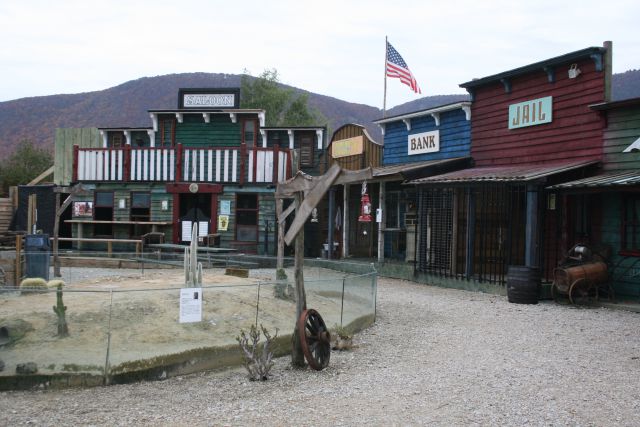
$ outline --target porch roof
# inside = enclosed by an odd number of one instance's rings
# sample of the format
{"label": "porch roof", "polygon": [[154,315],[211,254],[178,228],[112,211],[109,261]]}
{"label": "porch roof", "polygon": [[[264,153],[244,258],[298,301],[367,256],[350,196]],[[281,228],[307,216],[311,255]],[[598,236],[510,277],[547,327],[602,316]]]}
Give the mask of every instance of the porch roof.
{"label": "porch roof", "polygon": [[380,179],[390,178],[395,179],[402,179],[407,180],[420,178],[429,175],[438,174],[452,170],[467,167],[471,164],[471,157],[459,157],[454,158],[397,164],[372,168],[372,177]]}
{"label": "porch roof", "polygon": [[588,166],[597,164],[600,160],[581,160],[577,161],[561,162],[541,164],[530,164],[507,166],[490,166],[470,168],[444,174],[417,179],[410,181],[409,184],[448,184],[496,182],[527,182],[545,178],[552,175]]}
{"label": "porch roof", "polygon": [[566,190],[583,189],[606,188],[612,187],[619,188],[623,188],[640,185],[640,171],[636,170],[626,170],[624,171],[610,172],[591,177],[554,185],[546,188],[549,190]]}

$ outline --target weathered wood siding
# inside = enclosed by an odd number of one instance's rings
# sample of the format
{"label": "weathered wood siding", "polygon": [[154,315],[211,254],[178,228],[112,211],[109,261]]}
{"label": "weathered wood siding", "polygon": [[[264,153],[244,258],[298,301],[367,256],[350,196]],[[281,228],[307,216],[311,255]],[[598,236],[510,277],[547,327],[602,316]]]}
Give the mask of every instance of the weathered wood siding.
{"label": "weathered wood siding", "polygon": [[[363,169],[370,166],[377,167],[382,165],[382,159],[383,149],[382,145],[377,143],[372,140],[365,134],[364,127],[356,124],[346,124],[334,132],[332,139],[327,149],[326,156],[328,159],[327,171],[334,163],[338,163],[343,169],[352,170],[356,170]],[[359,136],[363,136],[364,140],[363,152],[362,154],[338,158],[333,158],[331,155],[332,142]]]}
{"label": "weathered wood siding", "polygon": [[13,209],[13,203],[11,198],[0,198],[0,234],[6,232],[8,229],[12,219],[14,210]]}
{"label": "weathered wood siding", "polygon": [[[543,70],[513,78],[511,82],[511,92],[507,94],[502,83],[497,82],[476,88],[472,105],[471,153],[477,166],[502,165],[536,163],[567,159],[574,160],[600,158],[602,154],[602,141],[604,122],[602,115],[589,109],[589,105],[603,102],[605,98],[605,72],[596,71],[594,61],[585,58],[577,64],[583,72],[575,79],[569,79],[567,73],[570,64],[556,67],[554,83],[549,83],[547,74]],[[541,98],[553,96],[553,122],[510,130],[508,126],[508,109],[510,104]]]}
{"label": "weathered wood siding", "polygon": [[232,124],[230,117],[226,115],[214,114],[210,115],[210,123],[205,123],[202,115],[184,114],[182,123],[176,123],[176,143],[181,143],[186,147],[201,147],[240,146],[241,142],[241,129],[240,120]]}
{"label": "weathered wood siding", "polygon": [[98,128],[57,128],[55,136],[55,148],[54,159],[55,163],[54,176],[54,183],[58,185],[69,185],[73,177],[73,146],[76,145],[82,148],[97,148],[102,147],[102,140]]}
{"label": "weathered wood siding", "polygon": [[603,168],[606,170],[617,170],[640,169],[640,152],[636,152],[622,153],[627,147],[640,138],[640,105],[630,108],[611,109],[607,111],[607,127],[604,132],[604,157]]}
{"label": "weathered wood siding", "polygon": [[[384,152],[383,164],[388,165],[431,160],[437,160],[469,156],[470,150],[471,123],[466,118],[464,111],[460,109],[440,113],[440,125],[436,126],[435,120],[431,115],[427,115],[410,119],[411,130],[407,130],[406,124],[401,120],[394,122],[387,123],[385,127]],[[440,148],[439,152],[408,155],[408,137],[412,135],[436,130],[440,130]]]}

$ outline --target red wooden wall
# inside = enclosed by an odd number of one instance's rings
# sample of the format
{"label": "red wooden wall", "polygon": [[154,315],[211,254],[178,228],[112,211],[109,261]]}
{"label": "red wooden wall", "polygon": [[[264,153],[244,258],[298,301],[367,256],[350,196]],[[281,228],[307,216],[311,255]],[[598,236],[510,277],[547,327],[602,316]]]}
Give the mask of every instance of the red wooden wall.
{"label": "red wooden wall", "polygon": [[[567,73],[571,63],[555,67],[555,82],[549,84],[547,73],[541,70],[511,78],[511,93],[506,93],[503,84],[498,81],[474,89],[475,100],[472,104],[472,143],[471,154],[475,161],[476,166],[508,165],[567,160],[598,159],[602,157],[602,143],[604,120],[600,114],[589,109],[589,105],[605,101],[605,71],[596,72],[594,60],[586,58],[578,62],[578,67],[582,72],[576,79],[569,79]],[[510,130],[508,126],[508,105],[547,96],[553,96],[553,121],[550,123]]]}

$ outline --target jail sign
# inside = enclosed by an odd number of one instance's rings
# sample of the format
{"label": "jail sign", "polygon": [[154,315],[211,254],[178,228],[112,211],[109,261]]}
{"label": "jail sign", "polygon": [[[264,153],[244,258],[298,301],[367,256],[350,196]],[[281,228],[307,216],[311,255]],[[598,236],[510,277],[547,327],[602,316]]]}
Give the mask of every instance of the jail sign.
{"label": "jail sign", "polygon": [[408,155],[413,155],[427,153],[438,152],[440,148],[439,134],[439,130],[410,135],[408,137]]}
{"label": "jail sign", "polygon": [[552,96],[546,97],[509,105],[509,129],[513,129],[549,123],[552,121]]}

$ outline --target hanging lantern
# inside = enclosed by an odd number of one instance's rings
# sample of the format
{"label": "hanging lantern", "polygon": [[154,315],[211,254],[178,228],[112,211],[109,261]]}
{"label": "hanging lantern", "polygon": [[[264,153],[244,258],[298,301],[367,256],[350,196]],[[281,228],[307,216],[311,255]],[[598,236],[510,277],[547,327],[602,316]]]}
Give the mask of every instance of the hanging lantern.
{"label": "hanging lantern", "polygon": [[372,222],[371,211],[371,205],[369,197],[366,191],[367,187],[366,181],[362,183],[361,200],[361,211],[360,215],[358,219],[359,222]]}

